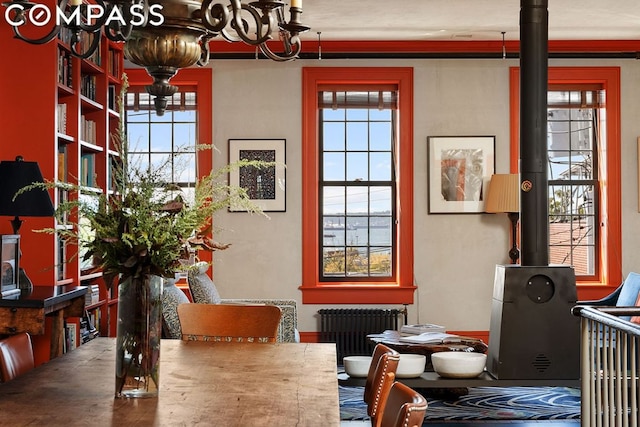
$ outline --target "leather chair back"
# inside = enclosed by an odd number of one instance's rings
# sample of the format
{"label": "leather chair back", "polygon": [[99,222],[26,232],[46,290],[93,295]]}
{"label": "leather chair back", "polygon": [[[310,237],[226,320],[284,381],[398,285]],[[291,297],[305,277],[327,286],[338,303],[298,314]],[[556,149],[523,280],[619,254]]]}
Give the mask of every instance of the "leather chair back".
{"label": "leather chair back", "polygon": [[389,391],[395,379],[395,374],[399,362],[400,356],[398,352],[382,344],[377,344],[374,350],[371,363],[364,390],[364,400],[367,405],[367,410],[368,414],[371,418],[372,426],[379,427],[382,414]]}
{"label": "leather chair back", "polygon": [[389,392],[382,415],[380,427],[421,427],[427,410],[427,401],[422,395],[406,385],[399,382],[394,382]]}
{"label": "leather chair back", "polygon": [[33,351],[29,333],[19,333],[0,340],[0,382],[7,382],[27,372],[35,367]]}

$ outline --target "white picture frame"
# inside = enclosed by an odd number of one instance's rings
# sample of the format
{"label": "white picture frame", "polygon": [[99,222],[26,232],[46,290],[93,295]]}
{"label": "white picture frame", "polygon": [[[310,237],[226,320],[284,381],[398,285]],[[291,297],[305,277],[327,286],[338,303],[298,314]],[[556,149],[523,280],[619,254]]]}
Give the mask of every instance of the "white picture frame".
{"label": "white picture frame", "polygon": [[428,181],[429,214],[440,214],[484,213],[484,205],[489,181],[495,170],[495,136],[432,136],[427,138],[428,150]]}

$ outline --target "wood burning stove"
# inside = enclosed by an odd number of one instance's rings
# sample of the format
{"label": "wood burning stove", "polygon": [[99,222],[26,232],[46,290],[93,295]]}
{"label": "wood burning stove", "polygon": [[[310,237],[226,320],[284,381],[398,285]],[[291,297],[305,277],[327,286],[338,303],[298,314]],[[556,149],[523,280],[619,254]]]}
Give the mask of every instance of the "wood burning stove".
{"label": "wood burning stove", "polygon": [[548,0],[521,0],[520,25],[520,135],[521,265],[497,266],[495,274],[487,369],[497,379],[578,379],[580,375],[580,344],[579,319],[570,313],[577,300],[574,269],[570,266],[549,266],[547,148],[548,20]]}

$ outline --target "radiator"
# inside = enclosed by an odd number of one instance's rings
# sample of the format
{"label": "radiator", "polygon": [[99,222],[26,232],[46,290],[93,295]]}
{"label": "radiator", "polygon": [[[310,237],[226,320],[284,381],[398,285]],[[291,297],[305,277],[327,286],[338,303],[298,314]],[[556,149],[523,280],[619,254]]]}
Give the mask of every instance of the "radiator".
{"label": "radiator", "polygon": [[581,383],[581,426],[586,427],[618,426],[638,427],[640,414],[640,401],[638,377],[640,370],[638,351],[640,344],[640,328],[636,325],[621,320],[616,316],[640,315],[640,308],[607,308],[583,307],[577,306],[574,310],[574,314],[579,314],[582,318],[581,324],[582,368]]}
{"label": "radiator", "polygon": [[345,355],[371,355],[374,345],[365,337],[370,334],[380,333],[386,330],[399,330],[398,323],[399,315],[403,313],[406,324],[406,309],[322,309],[318,311],[320,318],[320,342],[335,343],[336,345],[338,363],[341,364]]}

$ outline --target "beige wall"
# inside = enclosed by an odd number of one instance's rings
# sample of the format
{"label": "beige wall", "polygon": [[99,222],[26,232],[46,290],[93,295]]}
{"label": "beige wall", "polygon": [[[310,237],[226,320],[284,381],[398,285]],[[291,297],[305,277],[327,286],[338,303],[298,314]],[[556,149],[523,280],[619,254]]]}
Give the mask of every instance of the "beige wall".
{"label": "beige wall", "polygon": [[[457,215],[429,215],[427,207],[426,138],[433,135],[496,135],[496,173],[509,172],[509,99],[508,66],[518,66],[518,60],[301,60],[284,64],[261,60],[232,61],[226,60],[213,61],[213,137],[211,142],[219,148],[214,161],[218,167],[227,161],[227,140],[231,138],[285,138],[287,143],[287,211],[270,213],[270,219],[242,213],[220,212],[215,223],[225,229],[217,239],[232,242],[231,249],[215,254],[214,279],[223,297],[292,298],[298,301],[298,321],[300,331],[318,331],[316,311],[326,306],[302,305],[299,288],[301,277],[301,67],[414,66],[414,135],[415,283],[418,287],[413,305],[409,307],[409,322],[430,322],[442,324],[451,330],[488,330],[495,264],[508,263],[509,223],[506,215],[477,214]],[[640,271],[640,257],[636,256],[640,218],[638,210],[637,159],[636,139],[640,134],[640,63],[630,60],[611,61],[551,60],[549,66],[620,66],[622,83],[622,171],[623,255],[615,254],[620,260],[623,272]]]}

